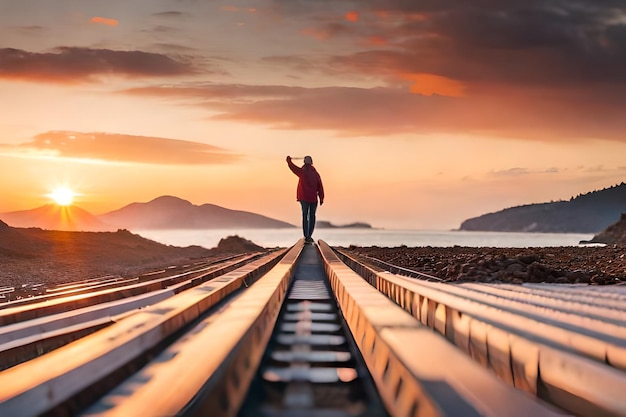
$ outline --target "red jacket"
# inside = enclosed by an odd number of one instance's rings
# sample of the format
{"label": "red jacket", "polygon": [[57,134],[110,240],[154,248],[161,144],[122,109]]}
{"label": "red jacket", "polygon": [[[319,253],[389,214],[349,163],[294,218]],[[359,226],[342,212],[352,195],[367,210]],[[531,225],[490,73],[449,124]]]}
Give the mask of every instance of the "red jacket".
{"label": "red jacket", "polygon": [[293,162],[287,161],[289,167],[293,173],[299,177],[297,188],[297,200],[307,202],[318,202],[318,195],[319,197],[319,202],[323,204],[324,198],[324,191],[322,181],[320,175],[312,165],[305,164],[301,167],[296,166]]}

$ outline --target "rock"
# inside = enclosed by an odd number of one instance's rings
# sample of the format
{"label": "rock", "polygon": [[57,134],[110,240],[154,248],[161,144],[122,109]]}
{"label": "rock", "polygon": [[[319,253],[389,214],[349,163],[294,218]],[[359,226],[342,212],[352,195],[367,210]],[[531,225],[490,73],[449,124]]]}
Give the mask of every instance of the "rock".
{"label": "rock", "polygon": [[261,252],[265,250],[263,247],[259,246],[248,240],[240,237],[236,235],[232,236],[229,236],[220,240],[215,250],[221,253],[236,253],[257,252]]}
{"label": "rock", "polygon": [[521,262],[528,265],[534,262],[538,262],[540,261],[539,257],[535,254],[524,254],[517,257],[517,259]]}
{"label": "rock", "polygon": [[506,269],[507,274],[514,275],[518,272],[522,272],[525,270],[524,266],[518,263],[511,263]]}

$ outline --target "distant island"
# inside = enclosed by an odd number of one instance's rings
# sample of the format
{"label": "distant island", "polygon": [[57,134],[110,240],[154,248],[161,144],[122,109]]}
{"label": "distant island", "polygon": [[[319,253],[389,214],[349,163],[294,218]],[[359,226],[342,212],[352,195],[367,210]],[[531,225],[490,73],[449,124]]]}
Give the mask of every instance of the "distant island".
{"label": "distant island", "polygon": [[600,190],[591,192],[573,197],[568,201],[559,201],[546,203],[523,205],[505,209],[465,220],[460,226],[460,230],[471,231],[528,232],[557,233],[598,233],[617,221],[626,209],[626,184],[623,182],[618,185]]}
{"label": "distant island", "polygon": [[341,225],[335,225],[328,221],[318,220],[316,223],[316,228],[353,228],[368,229],[372,229],[372,225],[362,222],[357,222]]}

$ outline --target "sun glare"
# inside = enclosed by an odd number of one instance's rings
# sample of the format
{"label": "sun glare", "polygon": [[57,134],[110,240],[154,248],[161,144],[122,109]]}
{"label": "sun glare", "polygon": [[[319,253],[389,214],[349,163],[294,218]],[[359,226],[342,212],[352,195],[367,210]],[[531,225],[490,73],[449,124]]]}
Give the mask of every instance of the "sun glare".
{"label": "sun glare", "polygon": [[72,204],[74,199],[76,195],[71,189],[63,187],[59,187],[54,190],[48,195],[57,205],[64,206],[68,206]]}

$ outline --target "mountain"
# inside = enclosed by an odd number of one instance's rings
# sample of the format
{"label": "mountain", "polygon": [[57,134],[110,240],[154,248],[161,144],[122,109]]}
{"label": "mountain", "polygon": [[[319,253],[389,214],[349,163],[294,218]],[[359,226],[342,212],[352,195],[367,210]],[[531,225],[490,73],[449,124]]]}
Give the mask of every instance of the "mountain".
{"label": "mountain", "polygon": [[20,228],[26,228],[35,227],[49,230],[70,231],[113,231],[115,228],[104,223],[95,216],[83,209],[77,206],[61,206],[54,204],[48,204],[34,209],[2,213],[0,216],[9,226]]}
{"label": "mountain", "polygon": [[573,197],[568,201],[561,201],[526,205],[514,207],[468,219],[461,223],[460,230],[473,231],[535,232],[556,233],[595,233],[600,232],[619,219],[622,212],[626,212],[626,184],[622,182],[618,185],[600,190],[591,192]]}
{"label": "mountain", "polygon": [[135,229],[225,229],[242,228],[290,228],[295,226],[288,223],[250,212],[227,209],[213,204],[194,205],[188,201],[172,196],[162,196],[145,203],[133,203],[114,211],[103,214],[97,217],[103,222],[120,228]]}
{"label": "mountain", "polygon": [[602,243],[610,245],[626,246],[626,214],[622,213],[619,221],[609,226],[604,230],[594,236],[591,240],[587,241],[581,241],[581,243]]}

